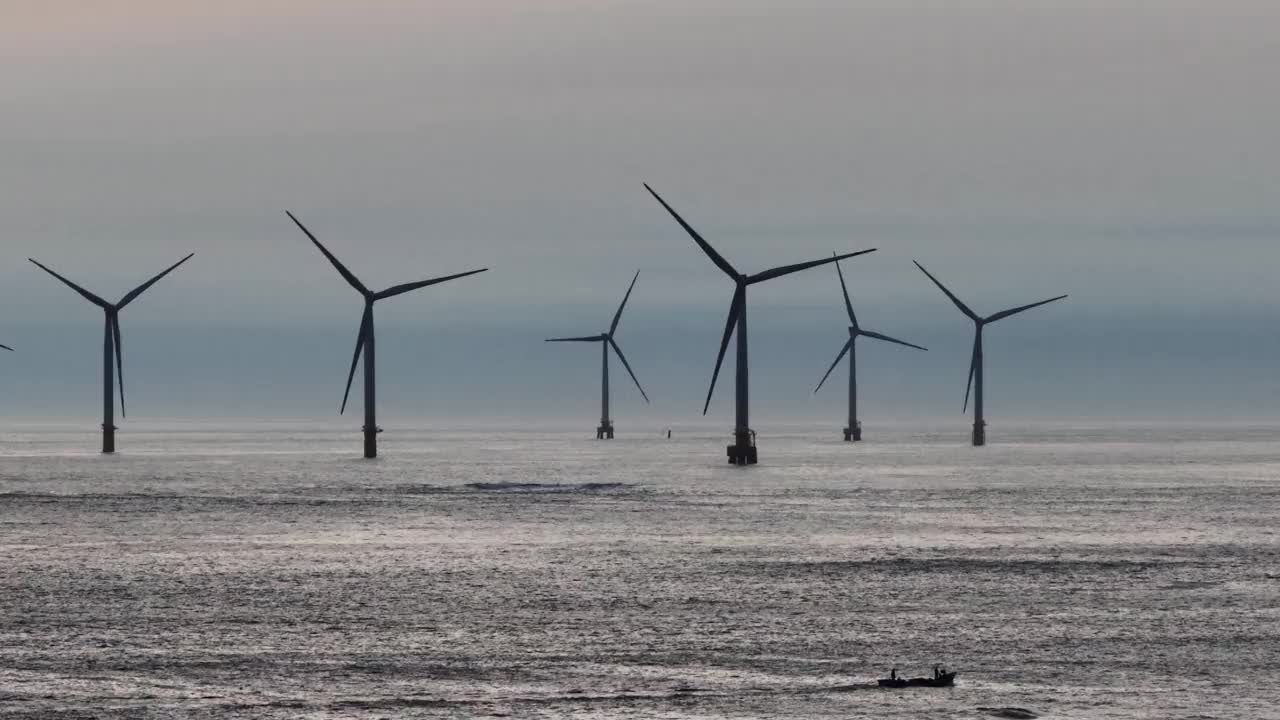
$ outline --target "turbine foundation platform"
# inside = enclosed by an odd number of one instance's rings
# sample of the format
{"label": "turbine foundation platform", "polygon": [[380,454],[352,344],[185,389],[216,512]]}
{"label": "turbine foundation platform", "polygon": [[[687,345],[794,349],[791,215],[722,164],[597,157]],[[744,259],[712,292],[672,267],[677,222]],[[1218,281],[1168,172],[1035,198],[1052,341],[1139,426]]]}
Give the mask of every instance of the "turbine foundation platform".
{"label": "turbine foundation platform", "polygon": [[373,459],[377,457],[377,435],[382,432],[382,428],[376,426],[372,427],[366,425],[361,427],[364,438],[364,457],[367,459]]}
{"label": "turbine foundation platform", "polygon": [[985,445],[985,421],[974,422],[972,436],[972,444],[976,447]]}
{"label": "turbine foundation platform", "polygon": [[597,429],[597,439],[614,439],[614,428],[612,423],[602,423]]}
{"label": "turbine foundation platform", "polygon": [[730,464],[741,466],[757,464],[758,459],[755,441],[755,432],[749,430],[744,432],[735,432],[735,444],[727,446],[727,457]]}
{"label": "turbine foundation platform", "polygon": [[115,454],[115,431],[117,428],[113,425],[102,424],[103,437],[102,454]]}
{"label": "turbine foundation platform", "polygon": [[844,441],[849,442],[856,442],[862,440],[862,430],[860,422],[854,424],[852,428],[847,427],[843,429],[844,437]]}

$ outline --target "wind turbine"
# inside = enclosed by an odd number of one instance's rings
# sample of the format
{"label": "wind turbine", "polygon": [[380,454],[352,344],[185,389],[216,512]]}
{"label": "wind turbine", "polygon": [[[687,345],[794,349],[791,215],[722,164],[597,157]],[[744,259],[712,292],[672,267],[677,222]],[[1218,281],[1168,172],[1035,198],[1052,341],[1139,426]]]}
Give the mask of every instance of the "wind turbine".
{"label": "wind turbine", "polygon": [[706,253],[713,263],[734,281],[735,287],[718,356],[703,411],[705,416],[730,339],[736,328],[737,338],[735,418],[734,444],[727,447],[728,462],[737,465],[756,464],[757,456],[754,434],[749,425],[747,316],[746,293],[748,286],[803,270],[874,251],[870,249],[792,265],[781,266],[752,275],[741,274],[688,224],[646,183],[646,188]]}
{"label": "wind turbine", "polygon": [[845,306],[851,324],[848,329],[849,337],[839,354],[815,389],[815,395],[847,352],[849,356],[848,424],[844,431],[844,441],[862,441],[862,430],[860,422],[857,418],[856,342],[858,337],[867,337],[922,350],[928,350],[926,348],[903,341],[875,332],[861,328],[855,315],[839,263],[835,263],[842,288]]}
{"label": "wind turbine", "polygon": [[[103,416],[102,429],[103,433],[102,454],[115,453],[115,429],[113,411],[114,381],[118,379],[121,411],[122,417],[126,417],[123,384],[121,334],[119,320],[119,312],[155,283],[192,257],[193,252],[126,294],[116,303],[112,304],[29,257],[29,261],[59,280],[104,311],[103,370]],[[113,361],[115,366],[113,379]]]}
{"label": "wind turbine", "polygon": [[982,337],[983,330],[986,325],[1033,308],[1068,297],[1066,294],[1037,302],[1001,311],[982,318],[976,314],[919,263],[913,261],[920,270],[925,273],[961,311],[975,323],[975,337],[966,390],[964,407],[967,411],[970,388],[974,390],[975,405],[972,435],[972,444],[978,447],[986,444],[983,393],[983,360]]}
{"label": "wind turbine", "polygon": [[607,332],[593,336],[546,339],[546,342],[598,342],[602,344],[602,383],[601,420],[597,432],[597,439],[614,439],[614,428],[610,417],[609,402],[609,349],[612,348],[630,375],[645,401],[649,402],[647,396],[614,338],[623,310],[639,275],[637,271],[617,311]]}
{"label": "wind turbine", "polygon": [[375,342],[373,308],[375,302],[421,288],[486,271],[486,268],[416,282],[401,284],[376,292],[369,289],[352,273],[290,212],[285,211],[292,221],[300,228],[352,287],[364,297],[365,305],[341,408],[339,414],[344,414],[354,375],[355,369],[363,354],[364,392],[364,458],[375,458],[377,454],[377,434],[382,431],[376,425]]}

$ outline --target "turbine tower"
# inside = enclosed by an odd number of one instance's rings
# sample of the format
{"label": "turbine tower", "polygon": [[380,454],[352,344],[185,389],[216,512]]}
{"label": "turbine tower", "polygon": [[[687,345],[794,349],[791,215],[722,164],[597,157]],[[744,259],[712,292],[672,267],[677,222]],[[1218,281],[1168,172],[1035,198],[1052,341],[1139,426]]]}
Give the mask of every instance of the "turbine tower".
{"label": "turbine tower", "polygon": [[614,439],[614,427],[610,418],[609,395],[609,353],[610,347],[616,353],[647,404],[649,400],[647,396],[614,338],[623,310],[639,275],[637,271],[617,311],[607,332],[594,336],[559,338],[546,339],[546,342],[598,342],[602,344],[601,420],[597,430],[597,439]]}
{"label": "turbine tower", "polygon": [[344,414],[354,375],[355,369],[363,354],[364,406],[364,458],[375,458],[377,454],[377,434],[382,431],[376,424],[375,343],[373,308],[375,302],[421,288],[486,271],[486,268],[415,282],[397,285],[378,292],[370,290],[352,273],[290,212],[285,211],[292,221],[300,228],[337,270],[342,277],[364,298],[365,305],[340,412]]}
{"label": "turbine tower", "polygon": [[113,400],[114,392],[113,384],[118,379],[121,416],[126,417],[123,384],[121,334],[119,320],[119,312],[155,283],[191,258],[192,253],[126,294],[116,303],[111,303],[92,293],[33,259],[28,260],[59,280],[104,311],[103,368],[103,430],[102,453],[106,454],[115,453],[115,433]]}
{"label": "turbine tower", "polygon": [[982,334],[986,325],[1033,308],[1066,298],[1065,294],[1037,302],[1001,311],[982,318],[976,314],[919,263],[913,261],[920,270],[929,277],[956,306],[961,311],[975,323],[975,337],[965,396],[964,407],[967,411],[970,388],[974,390],[975,407],[972,434],[972,445],[977,446],[986,445],[983,391],[983,359]]}
{"label": "turbine tower", "polygon": [[857,416],[856,342],[858,337],[867,337],[922,350],[928,349],[875,332],[861,328],[854,312],[839,263],[835,262],[842,290],[846,310],[851,324],[848,329],[849,337],[839,354],[815,389],[815,395],[847,352],[849,356],[848,414],[848,423],[843,432],[845,441],[862,441],[862,428]]}
{"label": "turbine tower", "polygon": [[747,317],[746,293],[748,286],[803,270],[874,251],[870,249],[792,265],[781,266],[752,275],[741,274],[688,224],[646,183],[646,188],[705,252],[714,264],[734,281],[735,287],[718,356],[703,411],[705,416],[730,339],[736,330],[737,337],[735,418],[734,443],[727,448],[728,462],[737,465],[756,464],[757,458],[754,431],[750,429],[749,420]]}

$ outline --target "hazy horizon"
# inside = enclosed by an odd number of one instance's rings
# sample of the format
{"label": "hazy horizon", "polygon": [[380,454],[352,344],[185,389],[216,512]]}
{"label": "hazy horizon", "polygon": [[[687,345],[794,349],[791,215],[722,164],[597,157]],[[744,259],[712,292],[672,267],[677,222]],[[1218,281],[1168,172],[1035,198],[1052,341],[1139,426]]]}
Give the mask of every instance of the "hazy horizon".
{"label": "hazy horizon", "polygon": [[[0,416],[97,416],[101,319],[97,310],[25,261],[31,256],[111,300],[191,251],[197,255],[121,314],[129,421],[161,416],[327,417],[337,412],[360,312],[359,299],[283,213],[291,209],[371,288],[485,267],[491,271],[378,304],[382,417],[583,417],[596,414],[598,359],[588,347],[544,347],[542,337],[601,332],[635,269],[642,274],[618,337],[655,403],[647,408],[615,365],[614,406],[618,418],[698,418],[732,286],[642,188],[649,182],[736,266],[747,272],[874,246],[881,250],[844,265],[865,325],[931,348],[928,354],[866,342],[860,360],[865,418],[959,416],[971,337],[970,325],[910,263],[916,258],[981,313],[1068,292],[1069,300],[1002,322],[986,334],[990,422],[1016,417],[1270,418],[1280,415],[1274,267],[1280,266],[1280,97],[1271,91],[1280,8],[1259,2],[1086,5],[1068,2],[851,3],[657,2],[316,2],[235,0],[204,8],[137,0],[68,12],[31,3],[10,9],[0,33],[0,144],[7,161],[0,169],[0,340],[19,351],[0,355]],[[810,392],[846,337],[834,272],[825,267],[750,290],[753,416],[842,417],[844,379],[838,371],[816,399]],[[708,417],[730,421],[728,368]]]}
{"label": "hazy horizon", "polygon": [[[985,333],[988,415],[993,427],[1014,418],[1181,419],[1280,419],[1280,391],[1272,372],[1280,359],[1280,340],[1266,336],[1267,316],[1217,312],[1194,315],[1168,313],[1114,317],[1072,306],[1069,300],[994,324]],[[379,312],[379,405],[382,418],[580,418],[590,424],[599,412],[599,346],[544,343],[545,337],[599,333],[606,328],[614,308],[557,307],[517,328],[504,327],[500,314],[471,309],[480,319],[453,317],[426,303],[407,302],[399,312]],[[120,425],[161,417],[336,418],[358,322],[358,297],[329,322],[305,322],[282,327],[176,326],[122,312],[126,398],[131,414]],[[939,294],[935,304],[893,313],[866,303],[860,317],[865,326],[931,348],[922,352],[865,339],[859,339],[860,396],[864,419],[927,418],[962,420],[961,408],[973,326]],[[621,428],[631,421],[698,422],[724,318],[717,309],[687,308],[681,314],[649,307],[639,283],[616,336],[653,403],[647,407],[617,361],[611,362],[612,411]],[[835,298],[829,307],[752,306],[752,416],[762,427],[769,418],[842,418],[846,380],[843,362],[816,396],[812,391],[848,336],[833,277]],[[0,359],[6,368],[0,387],[0,415],[96,418],[101,396],[101,312],[68,292],[66,318],[50,325],[17,328],[25,345]],[[707,420],[731,423],[732,358],[721,376]],[[356,382],[347,421],[358,424],[360,385]],[[1188,326],[1196,328],[1194,344],[1185,342]]]}

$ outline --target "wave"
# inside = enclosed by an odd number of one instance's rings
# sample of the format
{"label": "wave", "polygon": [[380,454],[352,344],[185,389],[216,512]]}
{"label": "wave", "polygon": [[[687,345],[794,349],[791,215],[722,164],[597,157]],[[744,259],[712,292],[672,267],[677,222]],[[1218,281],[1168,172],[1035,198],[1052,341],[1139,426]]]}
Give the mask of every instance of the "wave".
{"label": "wave", "polygon": [[1033,720],[1040,716],[1033,711],[1024,708],[1014,707],[977,707],[977,710],[997,717],[1006,718],[1013,720]]}
{"label": "wave", "polygon": [[57,504],[94,503],[145,503],[156,506],[151,510],[160,510],[159,504],[182,503],[185,511],[196,512],[199,508],[188,505],[272,506],[306,506],[366,502],[361,498],[343,498],[311,497],[291,495],[255,495],[233,496],[207,494],[178,494],[170,492],[121,492],[117,493],[93,492],[53,493],[47,492],[9,491],[0,493],[0,502]]}
{"label": "wave", "polygon": [[1179,560],[1114,560],[1062,559],[1058,560],[1017,558],[1004,559],[988,558],[882,558],[862,560],[805,561],[750,561],[742,564],[776,572],[788,572],[828,574],[867,572],[910,573],[967,573],[974,572],[1023,574],[1028,575],[1093,573],[1097,572],[1126,573],[1159,567],[1165,568],[1189,564]]}
{"label": "wave", "polygon": [[30,491],[7,491],[0,493],[0,500],[28,500],[42,502],[53,502],[83,500],[132,500],[136,499],[151,500],[181,500],[194,498],[199,499],[218,499],[218,496],[189,496],[165,492],[150,493],[142,492],[132,492],[110,493],[99,492],[61,493]]}
{"label": "wave", "polygon": [[648,701],[684,700],[703,692],[697,688],[678,688],[672,691],[647,693],[633,692],[621,692],[614,694],[589,694],[580,690],[571,690],[566,693],[542,696],[518,696],[506,698],[472,699],[451,699],[426,696],[402,696],[398,697],[339,700],[329,704],[332,709],[344,709],[392,710],[402,708],[434,708],[505,705],[548,705],[557,704],[630,703]]}
{"label": "wave", "polygon": [[615,482],[557,483],[511,482],[477,482],[468,484],[464,487],[482,491],[519,492],[563,492],[612,490],[627,487],[625,483]]}
{"label": "wave", "polygon": [[498,481],[496,482],[474,482],[461,485],[435,485],[416,483],[400,484],[388,487],[370,487],[365,490],[372,492],[390,492],[395,494],[426,495],[468,493],[545,494],[585,493],[615,491],[631,487],[629,484],[617,482],[552,483]]}

